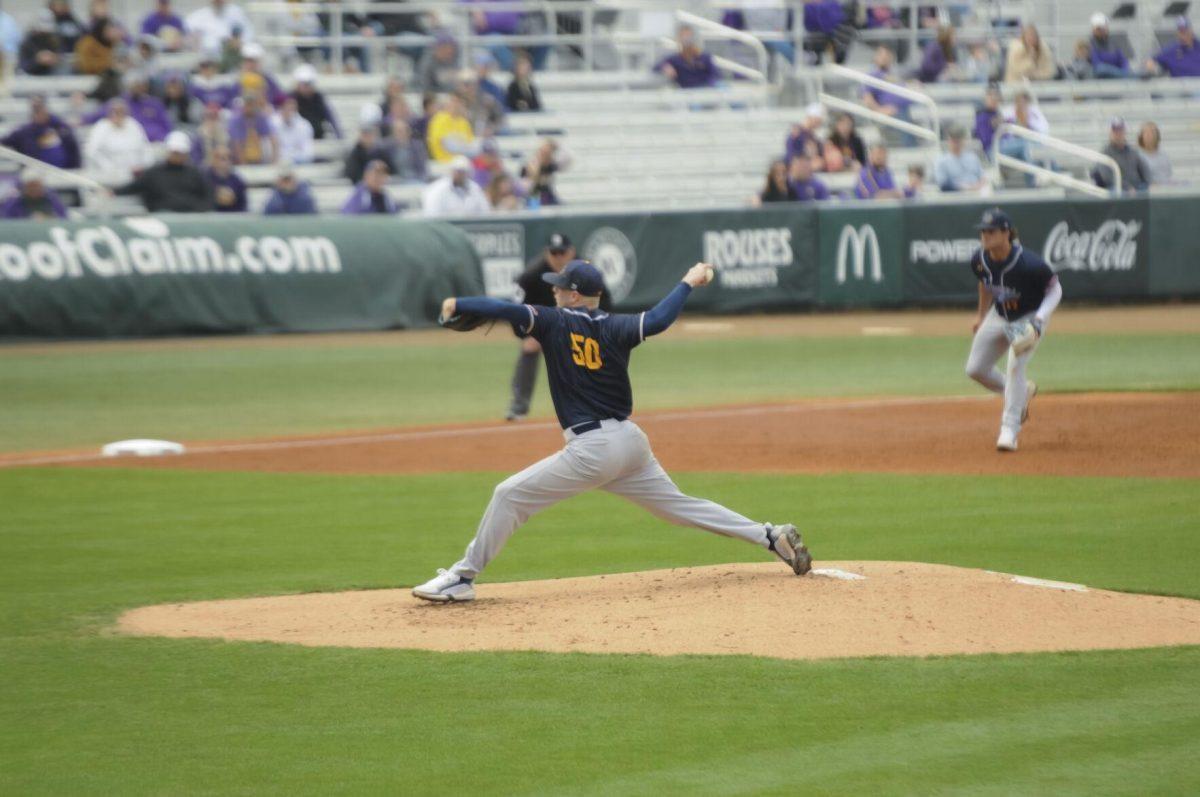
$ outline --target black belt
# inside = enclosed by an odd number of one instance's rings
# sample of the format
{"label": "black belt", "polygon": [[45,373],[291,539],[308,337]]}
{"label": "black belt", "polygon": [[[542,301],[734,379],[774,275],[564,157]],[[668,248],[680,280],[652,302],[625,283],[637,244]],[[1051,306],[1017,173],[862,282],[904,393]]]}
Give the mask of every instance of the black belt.
{"label": "black belt", "polygon": [[597,430],[601,428],[601,421],[587,421],[568,428],[575,434],[580,435],[592,431]]}

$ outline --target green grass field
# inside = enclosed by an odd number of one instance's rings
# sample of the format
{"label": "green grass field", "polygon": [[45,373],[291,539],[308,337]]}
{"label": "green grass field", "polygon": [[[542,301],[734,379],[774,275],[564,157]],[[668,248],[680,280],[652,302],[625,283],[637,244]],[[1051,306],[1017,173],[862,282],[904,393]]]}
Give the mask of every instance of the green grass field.
{"label": "green grass field", "polygon": [[[126,608],[168,601],[411,585],[458,557],[499,474],[380,477],[25,468],[0,472],[0,794],[423,794],[456,791],[487,794],[1194,794],[1200,792],[1200,647],[1062,654],[793,662],[750,658],[511,654],[446,654],[118,637],[108,628]],[[502,406],[512,344],[490,340],[462,347],[257,347],[0,355],[0,444],[6,450],[79,446],[134,435],[227,438],[493,417]],[[989,568],[1116,589],[1200,598],[1200,484],[1192,480],[867,475],[802,476],[680,473],[680,486],[766,518],[797,518],[819,558],[916,560]],[[939,337],[871,340],[794,338],[735,346],[723,341],[664,341],[637,354],[635,380],[642,406],[682,406],[814,395],[970,393],[960,372],[964,341]],[[484,580],[506,581],[762,559],[762,552],[728,539],[665,525],[611,496],[592,494],[552,508],[519,532]],[[1053,390],[1200,389],[1200,336],[1062,336],[1038,355],[1034,373]],[[496,386],[491,392],[450,391],[464,379]]]}

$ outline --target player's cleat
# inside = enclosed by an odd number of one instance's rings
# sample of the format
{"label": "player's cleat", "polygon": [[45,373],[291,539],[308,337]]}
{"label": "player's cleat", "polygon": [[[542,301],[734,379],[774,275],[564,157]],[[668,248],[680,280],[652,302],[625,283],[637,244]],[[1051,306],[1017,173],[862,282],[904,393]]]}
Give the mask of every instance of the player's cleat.
{"label": "player's cleat", "polygon": [[439,569],[436,577],[425,583],[413,588],[412,593],[415,597],[428,601],[439,602],[461,602],[474,600],[475,594],[473,587],[473,579],[465,579],[444,569]]}
{"label": "player's cleat", "polygon": [[811,570],[812,564],[812,557],[803,542],[800,534],[792,524],[787,524],[777,527],[767,524],[767,537],[770,549],[786,564],[790,566],[796,575],[803,575]]}
{"label": "player's cleat", "polygon": [[505,420],[511,422],[520,421],[527,417],[527,413],[510,410],[505,414]]}
{"label": "player's cleat", "polygon": [[996,447],[998,451],[1007,452],[1013,452],[1017,450],[1017,434],[1007,427],[1002,427],[996,443]]}
{"label": "player's cleat", "polygon": [[1030,379],[1027,383],[1025,404],[1021,418],[1021,423],[1024,424],[1030,418],[1030,409],[1033,399],[1037,396],[1038,388],[1036,382]]}

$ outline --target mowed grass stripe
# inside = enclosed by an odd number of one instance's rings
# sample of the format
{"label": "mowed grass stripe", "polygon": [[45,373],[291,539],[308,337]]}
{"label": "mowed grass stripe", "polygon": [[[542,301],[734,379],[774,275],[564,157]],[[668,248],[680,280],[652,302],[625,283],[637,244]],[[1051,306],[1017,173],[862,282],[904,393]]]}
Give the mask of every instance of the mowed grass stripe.
{"label": "mowed grass stripe", "polygon": [[[4,357],[0,386],[0,451],[47,450],[98,444],[133,437],[220,440],[291,434],[403,427],[425,424],[501,418],[506,406],[516,343],[503,338],[462,346],[412,345],[305,346],[302,338],[293,347],[156,350],[70,349],[25,357]],[[638,409],[677,408],[825,396],[950,395],[975,389],[962,372],[970,337],[954,338],[828,338],[794,337],[728,340],[656,339],[636,350],[632,370]],[[1030,368],[1047,391],[1200,389],[1200,335],[1049,335]],[[552,416],[544,375],[535,395],[534,416]]]}

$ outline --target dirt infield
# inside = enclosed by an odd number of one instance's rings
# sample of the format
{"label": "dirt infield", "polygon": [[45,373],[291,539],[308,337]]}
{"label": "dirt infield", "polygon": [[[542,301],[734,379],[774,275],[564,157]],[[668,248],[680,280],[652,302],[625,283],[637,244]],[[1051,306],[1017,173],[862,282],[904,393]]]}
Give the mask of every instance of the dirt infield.
{"label": "dirt infield", "polygon": [[[761,406],[715,408],[640,414],[634,419],[648,432],[659,459],[669,471],[878,472],[972,474],[1048,474],[1082,476],[1200,477],[1196,441],[1200,439],[1200,393],[1051,394],[1037,398],[1017,454],[999,454],[994,450],[1001,400],[993,398],[819,400]],[[0,464],[68,464],[221,470],[338,473],[417,473],[480,470],[517,471],[563,445],[557,424],[546,420],[516,424],[498,423],[383,431],[333,437],[198,444],[182,457],[100,459],[95,453],[44,457],[24,455],[0,456]]]}
{"label": "dirt infield", "polygon": [[[796,578],[778,564],[736,564],[542,581],[479,585],[477,602],[459,605],[430,604],[415,599],[405,589],[311,594],[155,606],[136,609],[121,616],[117,630],[127,634],[291,643],[310,646],[413,648],[449,652],[515,650],[562,652],[676,654],[744,654],[790,659],[1002,653],[1148,647],[1200,643],[1200,601],[1093,590],[1051,582],[1019,583],[1010,575],[940,565],[888,562],[828,562],[810,576]],[[848,573],[865,578],[843,580]]]}

